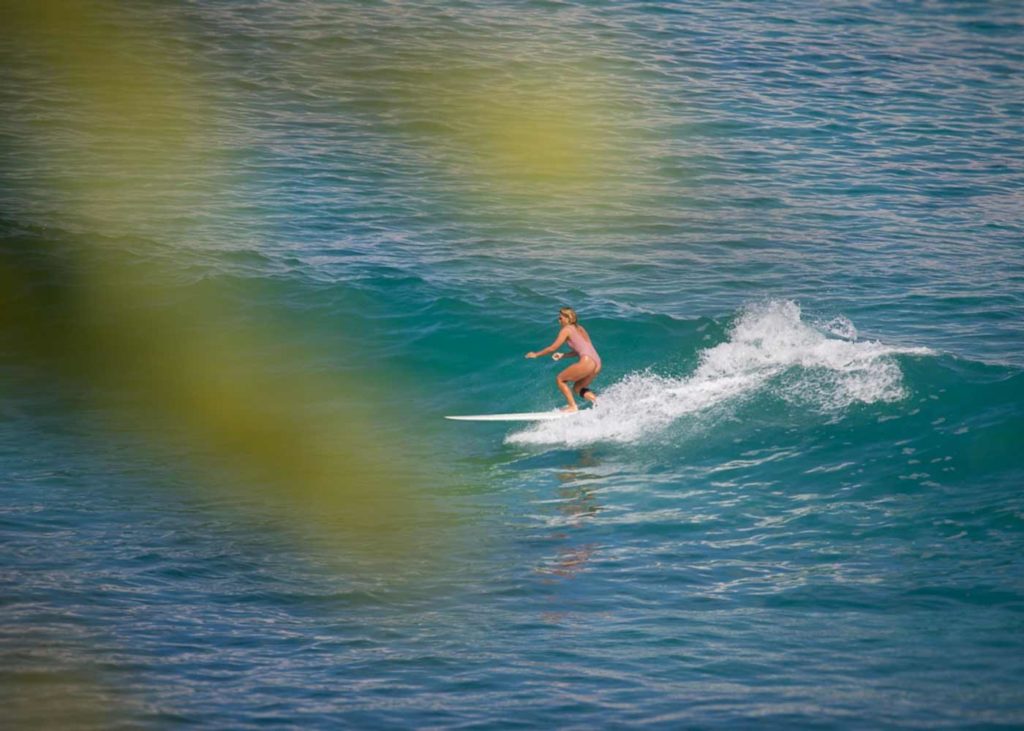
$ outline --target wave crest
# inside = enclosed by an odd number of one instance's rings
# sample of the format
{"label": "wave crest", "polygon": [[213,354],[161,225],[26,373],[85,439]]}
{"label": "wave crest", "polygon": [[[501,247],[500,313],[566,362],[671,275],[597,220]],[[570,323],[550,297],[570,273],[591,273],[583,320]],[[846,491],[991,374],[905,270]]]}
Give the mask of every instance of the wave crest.
{"label": "wave crest", "polygon": [[[876,342],[836,338],[802,320],[800,305],[791,301],[773,301],[745,308],[733,325],[726,341],[702,351],[698,366],[690,376],[675,379],[647,371],[632,373],[602,391],[600,406],[568,419],[541,423],[510,435],[505,441],[516,444],[554,444],[577,445],[606,441],[629,443],[662,430],[683,416],[710,413],[718,407],[756,394],[769,393],[788,402],[824,412],[839,411],[855,403],[891,402],[904,398],[903,375],[895,356],[901,354],[932,355],[928,348],[897,348]],[[846,318],[843,335],[857,332]]]}

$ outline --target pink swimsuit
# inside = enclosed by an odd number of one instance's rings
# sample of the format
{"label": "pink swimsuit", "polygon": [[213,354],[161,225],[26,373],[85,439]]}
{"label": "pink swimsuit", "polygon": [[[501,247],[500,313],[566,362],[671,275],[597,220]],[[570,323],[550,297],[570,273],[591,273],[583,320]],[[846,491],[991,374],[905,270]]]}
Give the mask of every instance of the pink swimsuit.
{"label": "pink swimsuit", "polygon": [[569,346],[582,358],[584,356],[590,357],[596,364],[599,370],[601,366],[601,360],[596,350],[590,341],[578,328],[574,326],[571,331],[568,337]]}

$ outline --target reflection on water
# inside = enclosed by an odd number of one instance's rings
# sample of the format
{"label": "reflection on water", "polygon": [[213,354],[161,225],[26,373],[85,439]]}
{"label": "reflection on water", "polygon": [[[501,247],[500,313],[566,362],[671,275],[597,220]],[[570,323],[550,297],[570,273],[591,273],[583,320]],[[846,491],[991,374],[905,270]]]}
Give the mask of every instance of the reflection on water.
{"label": "reflection on water", "polygon": [[563,517],[558,521],[559,525],[569,529],[552,534],[552,540],[566,543],[557,549],[554,557],[545,561],[537,571],[547,576],[565,579],[573,578],[584,569],[587,563],[599,546],[593,542],[580,545],[572,545],[573,535],[571,529],[578,527],[602,510],[597,491],[591,484],[597,477],[585,469],[597,467],[598,463],[592,452],[588,450],[580,453],[576,462],[563,468],[554,474],[560,483],[556,490],[558,498],[555,509]]}

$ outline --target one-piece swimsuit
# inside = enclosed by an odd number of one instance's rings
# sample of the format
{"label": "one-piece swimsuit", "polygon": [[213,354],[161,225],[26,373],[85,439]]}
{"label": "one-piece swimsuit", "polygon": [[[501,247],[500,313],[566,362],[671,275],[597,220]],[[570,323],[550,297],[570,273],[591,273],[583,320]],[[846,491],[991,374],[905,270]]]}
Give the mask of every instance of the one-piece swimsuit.
{"label": "one-piece swimsuit", "polygon": [[580,357],[587,356],[591,358],[596,364],[599,370],[601,366],[601,360],[596,350],[590,341],[575,327],[573,327],[568,337],[568,342],[570,346]]}

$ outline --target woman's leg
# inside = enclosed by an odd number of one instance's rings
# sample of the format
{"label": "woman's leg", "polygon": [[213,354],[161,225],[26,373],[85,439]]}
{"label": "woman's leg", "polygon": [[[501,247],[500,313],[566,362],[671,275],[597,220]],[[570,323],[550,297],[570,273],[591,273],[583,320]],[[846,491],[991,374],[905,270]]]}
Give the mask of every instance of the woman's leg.
{"label": "woman's leg", "polygon": [[[589,385],[601,371],[600,367],[598,367],[589,375],[574,383],[574,390],[581,395],[582,398],[592,403],[596,403],[597,399],[596,395],[593,391],[588,389]],[[587,389],[586,393],[583,393],[584,389]]]}
{"label": "woman's leg", "polygon": [[592,378],[595,373],[595,364],[587,358],[565,369],[556,376],[556,385],[565,397],[568,403],[568,410],[573,411],[577,410],[574,396],[568,385],[568,382],[577,382],[581,381],[589,376]]}

